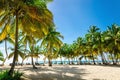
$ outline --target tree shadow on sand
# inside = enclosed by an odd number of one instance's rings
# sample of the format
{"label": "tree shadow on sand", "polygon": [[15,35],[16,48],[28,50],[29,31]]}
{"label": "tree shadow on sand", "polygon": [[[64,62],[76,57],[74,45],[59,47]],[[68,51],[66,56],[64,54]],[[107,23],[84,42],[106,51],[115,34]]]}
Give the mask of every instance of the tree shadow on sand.
{"label": "tree shadow on sand", "polygon": [[28,67],[29,68],[25,68],[24,67],[23,72],[27,70],[28,71],[29,69],[30,72],[34,72],[34,74],[29,74],[25,73],[26,77],[27,76],[32,80],[85,80],[87,79],[82,79],[82,75],[85,75],[89,73],[85,73],[85,69],[80,69],[76,67],[62,66],[64,67],[38,67],[38,69],[31,69]]}

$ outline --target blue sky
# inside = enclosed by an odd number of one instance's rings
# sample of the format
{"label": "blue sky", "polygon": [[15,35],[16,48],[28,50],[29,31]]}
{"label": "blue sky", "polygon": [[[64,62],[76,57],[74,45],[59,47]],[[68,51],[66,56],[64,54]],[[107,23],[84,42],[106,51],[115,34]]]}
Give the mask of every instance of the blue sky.
{"label": "blue sky", "polygon": [[55,0],[51,3],[49,3],[48,7],[52,12],[54,16],[54,21],[58,31],[64,36],[64,38],[63,42],[67,43],[71,43],[70,44],[80,36],[84,37],[84,36],[87,32],[90,26],[94,25],[98,27],[103,31],[107,29],[107,26],[109,26],[114,23],[119,24],[120,24],[120,0]]}

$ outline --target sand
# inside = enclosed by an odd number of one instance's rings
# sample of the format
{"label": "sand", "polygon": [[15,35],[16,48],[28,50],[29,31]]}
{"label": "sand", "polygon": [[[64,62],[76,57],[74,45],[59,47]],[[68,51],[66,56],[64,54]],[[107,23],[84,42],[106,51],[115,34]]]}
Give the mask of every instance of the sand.
{"label": "sand", "polygon": [[[120,67],[118,66],[110,66],[94,65],[53,65],[52,67],[44,66],[38,66],[37,65],[38,69],[32,69],[32,66],[28,65],[26,66],[25,64],[24,66],[20,67],[22,66],[16,66],[16,69],[22,72],[23,72],[25,77],[30,78],[25,80],[120,80],[120,75],[119,77],[120,71]],[[7,69],[5,68],[9,69],[11,67],[9,66],[2,66],[4,67],[0,67],[0,69]]]}

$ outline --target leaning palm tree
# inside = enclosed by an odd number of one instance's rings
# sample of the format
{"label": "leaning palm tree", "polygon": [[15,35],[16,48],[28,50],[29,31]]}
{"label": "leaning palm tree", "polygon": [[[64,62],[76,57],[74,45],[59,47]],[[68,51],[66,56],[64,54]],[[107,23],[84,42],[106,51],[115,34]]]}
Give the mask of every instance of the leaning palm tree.
{"label": "leaning palm tree", "polygon": [[24,32],[28,34],[32,33],[35,36],[40,38],[47,34],[48,32],[49,26],[50,28],[52,24],[53,26],[53,19],[52,19],[53,17],[51,13],[47,8],[46,3],[47,0],[43,1],[44,0],[39,1],[41,0],[0,0],[0,27],[2,27],[2,33],[1,31],[2,36],[0,40],[3,40],[7,35],[7,31],[8,33],[11,28],[11,27],[15,27],[15,47],[13,62],[11,68],[9,72],[10,75],[12,75],[14,70],[16,58],[17,58],[18,50],[18,33],[19,31],[17,30],[21,29]]}
{"label": "leaning palm tree", "polygon": [[59,39],[64,37],[60,34],[60,33],[55,30],[55,28],[51,28],[49,31],[49,33],[46,37],[45,35],[45,39],[44,37],[43,40],[41,44],[41,46],[48,48],[47,49],[47,55],[49,63],[49,66],[52,66],[51,60],[54,55],[55,55],[56,51],[57,50],[61,47],[62,43],[63,42]]}

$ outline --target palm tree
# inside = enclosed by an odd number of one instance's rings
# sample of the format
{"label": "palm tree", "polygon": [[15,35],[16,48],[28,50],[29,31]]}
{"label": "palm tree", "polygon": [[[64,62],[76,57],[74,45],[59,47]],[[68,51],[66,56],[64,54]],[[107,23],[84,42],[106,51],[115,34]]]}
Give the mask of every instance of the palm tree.
{"label": "palm tree", "polygon": [[[94,64],[97,64],[95,63],[95,59],[94,59],[96,54],[97,53],[95,47],[94,49],[95,39],[96,39],[95,36],[97,32],[97,31],[100,29],[95,26],[91,26],[89,30],[88,29],[88,34],[86,34],[86,39],[87,43],[85,44],[89,45],[87,47],[89,50],[89,54],[90,52],[91,56],[93,59]],[[95,54],[93,54],[94,52]]]}
{"label": "palm tree", "polygon": [[70,61],[70,59],[74,57],[74,55],[73,46],[70,44],[64,43],[62,47],[61,47],[59,51],[59,55],[68,59],[68,63],[71,64]]}
{"label": "palm tree", "polygon": [[[29,35],[25,34],[22,33],[21,37],[22,37],[20,41],[21,41],[21,42],[24,46],[25,47],[24,51],[24,55],[25,54],[29,53],[29,51],[28,49],[27,51],[28,47],[26,47],[31,45],[33,41],[34,41],[36,40]],[[23,63],[26,58],[26,57],[25,55],[22,61],[22,66],[23,64]],[[24,36],[23,37],[23,35],[24,35]]]}
{"label": "palm tree", "polygon": [[113,24],[110,28],[108,25],[108,28],[106,32],[103,34],[105,35],[104,39],[105,45],[107,45],[105,48],[106,51],[110,53],[109,54],[111,55],[111,57],[113,64],[117,64],[118,60],[118,57],[120,49],[119,47],[120,45],[120,27],[115,24]]}
{"label": "palm tree", "polygon": [[46,47],[47,48],[47,52],[48,54],[47,55],[49,63],[49,66],[52,66],[51,58],[52,60],[53,56],[55,56],[55,55],[58,51],[62,44],[62,41],[59,39],[64,37],[60,34],[60,33],[55,30],[55,28],[51,28],[49,31],[48,35],[45,36],[45,38],[43,38],[43,40],[41,44],[41,46]]}
{"label": "palm tree", "polygon": [[[74,50],[73,49],[74,53],[74,54],[76,57],[79,56],[80,64],[81,62],[82,57],[83,59],[83,56],[85,56],[83,53],[83,49],[85,48],[84,43],[84,41],[82,37],[78,37],[76,41],[73,42]],[[81,58],[80,60],[80,56]]]}
{"label": "palm tree", "polygon": [[40,38],[42,37],[48,33],[48,28],[49,30],[50,25],[53,25],[53,21],[52,17],[53,17],[51,13],[47,8],[46,3],[47,0],[43,1],[43,0],[42,1],[38,0],[1,0],[0,3],[0,18],[1,16],[0,24],[1,26],[0,27],[4,27],[2,29],[2,33],[4,33],[2,38],[1,40],[5,38],[7,35],[7,33],[5,33],[11,29],[11,27],[15,26],[15,49],[14,54],[13,63],[9,72],[10,75],[12,75],[14,70],[16,58],[17,58],[18,50],[18,30],[20,29],[24,32],[28,34],[30,33],[35,34],[33,35]]}
{"label": "palm tree", "polygon": [[30,45],[30,50],[28,54],[26,54],[25,58],[27,58],[31,57],[31,62],[33,66],[33,69],[37,69],[37,67],[35,66],[33,58],[39,58],[40,53],[39,48],[40,50],[39,46],[32,45],[31,47]]}
{"label": "palm tree", "polygon": [[[24,52],[24,45],[18,45],[18,53],[16,57],[16,64],[18,62],[19,58],[20,56],[23,60],[26,55]],[[10,47],[8,48],[11,49],[12,52],[8,55],[8,59],[12,58],[13,56],[14,58],[14,48]]]}
{"label": "palm tree", "polygon": [[103,48],[104,43],[103,40],[104,35],[100,32],[96,32],[95,36],[94,34],[95,37],[94,48],[96,48],[99,55],[100,53],[102,63],[105,64],[107,64],[107,62],[103,53],[104,51],[103,50],[104,46]]}

